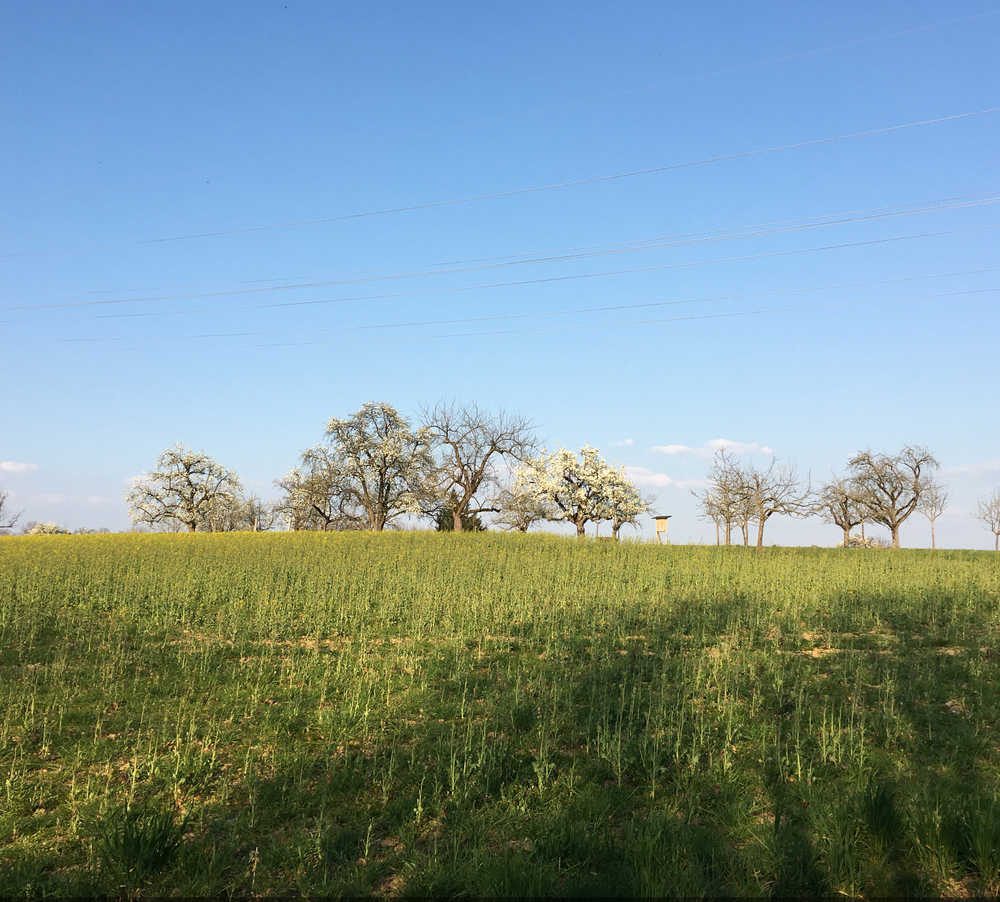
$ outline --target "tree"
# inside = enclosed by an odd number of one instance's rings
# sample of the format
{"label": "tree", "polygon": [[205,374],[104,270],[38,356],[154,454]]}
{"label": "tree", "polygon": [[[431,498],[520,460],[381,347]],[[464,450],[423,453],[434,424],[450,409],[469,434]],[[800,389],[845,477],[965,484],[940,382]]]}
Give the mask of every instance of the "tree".
{"label": "tree", "polygon": [[527,532],[534,523],[552,519],[553,509],[550,503],[544,498],[539,496],[524,484],[519,485],[515,479],[515,484],[503,488],[498,499],[499,511],[494,518],[495,523],[505,529]]}
{"label": "tree", "polygon": [[985,498],[980,498],[974,516],[983,522],[986,527],[995,535],[995,551],[1000,551],[1000,488],[994,490],[993,494]]}
{"label": "tree", "polygon": [[735,502],[732,506],[732,519],[740,529],[744,547],[749,547],[750,535],[750,523],[754,521],[756,511],[749,494],[745,480],[745,473],[743,468],[737,467],[734,472],[737,478]]}
{"label": "tree", "polygon": [[617,539],[619,531],[623,525],[637,526],[638,517],[649,511],[656,496],[643,496],[622,468],[617,468],[613,462],[606,476],[604,490],[604,507],[602,519],[610,520],[612,527],[612,536]]}
{"label": "tree", "polygon": [[775,515],[795,516],[799,517],[807,515],[811,508],[810,502],[811,490],[807,482],[804,488],[793,466],[779,466],[777,459],[773,458],[766,469],[759,468],[752,463],[740,470],[740,495],[758,525],[756,546],[758,554],[762,554],[764,527],[768,519]]}
{"label": "tree", "polygon": [[949,494],[947,488],[934,479],[928,479],[920,496],[917,508],[929,521],[931,526],[932,549],[936,549],[935,522],[943,513],[947,506],[949,499]]}
{"label": "tree", "polygon": [[22,512],[14,513],[11,511],[8,503],[9,493],[0,489],[0,530],[12,529],[16,524]]}
{"label": "tree", "polygon": [[860,452],[848,461],[857,491],[857,500],[870,519],[890,529],[893,549],[899,549],[899,527],[917,508],[922,493],[928,484],[930,471],[939,468],[938,460],[925,447],[907,445],[896,455]]}
{"label": "tree", "polygon": [[[450,532],[455,531],[455,524],[454,513],[459,501],[456,492],[450,492],[441,505],[435,516],[436,530],[442,532]],[[460,524],[462,528],[458,531],[469,532],[479,532],[486,531],[486,527],[482,522],[478,513],[468,512],[462,514]]]}
{"label": "tree", "polygon": [[741,487],[741,475],[733,460],[733,453],[722,447],[716,454],[707,479],[708,487],[702,494],[693,493],[698,500],[705,518],[710,519],[716,524],[718,545],[718,530],[722,528],[725,545],[730,545],[733,522],[738,522],[745,509],[741,504],[744,494]]}
{"label": "tree", "polygon": [[204,517],[204,525],[212,532],[251,531],[266,531],[272,528],[276,520],[277,506],[263,501],[254,493],[246,497],[239,495],[231,499],[221,499],[209,505]]}
{"label": "tree", "polygon": [[461,532],[467,516],[499,511],[501,485],[499,467],[501,463],[522,461],[535,452],[536,446],[532,424],[523,417],[501,411],[495,414],[482,410],[474,403],[461,406],[454,403],[440,402],[433,409],[424,411],[425,423],[440,457],[437,468],[441,496],[454,496],[454,504],[450,507],[454,531]]}
{"label": "tree", "polygon": [[156,469],[136,479],[125,494],[132,523],[181,525],[192,533],[205,524],[210,511],[220,505],[236,505],[240,497],[241,486],[235,473],[224,468],[211,457],[201,452],[195,452],[180,443],[162,452],[157,461]]}
{"label": "tree", "polygon": [[29,536],[52,535],[70,535],[69,530],[57,524],[50,522],[39,522],[32,524],[29,528],[25,530],[24,534]]}
{"label": "tree", "polygon": [[350,481],[345,474],[333,449],[318,444],[302,453],[300,466],[292,469],[287,476],[274,482],[285,493],[276,506],[276,515],[284,517],[290,530],[350,530],[363,528],[367,521],[364,510],[358,505],[350,488]]}
{"label": "tree", "polygon": [[725,525],[726,520],[723,506],[716,494],[709,490],[701,494],[691,492],[699,501],[702,511],[700,518],[712,521],[716,529],[716,542],[717,546],[721,545],[721,531]]}
{"label": "tree", "polygon": [[368,402],[349,419],[331,418],[325,431],[330,441],[329,452],[343,511],[359,511],[365,529],[381,531],[396,518],[407,513],[421,514],[423,503],[435,494],[433,483],[434,466],[430,451],[432,437],[426,428],[412,429],[410,421],[385,402]]}
{"label": "tree", "polygon": [[610,468],[595,448],[585,444],[578,456],[567,449],[560,447],[550,455],[544,452],[540,457],[527,460],[517,471],[515,483],[518,491],[523,491],[550,507],[550,520],[564,521],[575,525],[578,536],[583,537],[587,523],[608,519],[608,497]]}
{"label": "tree", "polygon": [[850,480],[834,476],[831,481],[821,487],[814,510],[822,516],[825,522],[831,523],[843,529],[843,548],[852,547],[851,530],[856,526],[863,525],[864,513],[856,497],[856,488]]}

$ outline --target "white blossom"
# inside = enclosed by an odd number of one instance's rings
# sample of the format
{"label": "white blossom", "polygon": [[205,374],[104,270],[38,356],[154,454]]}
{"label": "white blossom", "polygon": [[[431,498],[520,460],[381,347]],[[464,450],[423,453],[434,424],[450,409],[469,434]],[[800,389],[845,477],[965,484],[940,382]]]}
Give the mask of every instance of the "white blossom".
{"label": "white blossom", "polygon": [[551,454],[544,452],[540,457],[528,460],[516,470],[514,490],[533,498],[550,509],[549,519],[574,524],[578,536],[584,535],[586,523],[611,520],[615,537],[623,524],[635,522],[636,516],[648,509],[648,505],[621,467],[608,466],[595,448],[585,444],[578,455],[561,446]]}

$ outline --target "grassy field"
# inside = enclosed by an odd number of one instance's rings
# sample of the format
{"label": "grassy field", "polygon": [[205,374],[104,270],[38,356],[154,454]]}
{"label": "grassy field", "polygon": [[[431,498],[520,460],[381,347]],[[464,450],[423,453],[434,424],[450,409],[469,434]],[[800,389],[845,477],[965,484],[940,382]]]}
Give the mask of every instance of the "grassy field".
{"label": "grassy field", "polygon": [[282,894],[395,896],[928,894],[985,893],[1000,887],[1000,556],[991,553],[769,549],[760,558],[742,548],[672,547],[530,536],[401,533],[88,536],[0,539],[0,896]]}

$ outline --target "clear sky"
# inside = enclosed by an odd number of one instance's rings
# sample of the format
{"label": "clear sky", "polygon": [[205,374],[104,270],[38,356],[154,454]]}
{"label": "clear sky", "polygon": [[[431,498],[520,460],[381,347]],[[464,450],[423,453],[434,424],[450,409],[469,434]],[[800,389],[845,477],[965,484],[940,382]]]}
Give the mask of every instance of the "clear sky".
{"label": "clear sky", "polygon": [[[348,416],[367,400],[387,400],[409,416],[445,397],[516,410],[534,419],[549,446],[593,444],[658,493],[675,541],[715,541],[690,495],[709,467],[712,441],[723,439],[761,460],[768,449],[822,481],[860,449],[896,451],[906,443],[925,444],[939,456],[953,502],[938,524],[939,546],[992,548],[992,537],[969,512],[1000,481],[996,362],[1000,320],[1000,3],[974,1],[868,3],[547,3],[61,2],[4,0],[0,12],[0,484],[26,519],[125,529],[124,487],[174,441],[207,451],[265,498],[333,416]],[[833,545],[840,537],[836,526],[774,519],[764,542]],[[902,530],[903,545],[929,545],[928,523],[914,516]]]}

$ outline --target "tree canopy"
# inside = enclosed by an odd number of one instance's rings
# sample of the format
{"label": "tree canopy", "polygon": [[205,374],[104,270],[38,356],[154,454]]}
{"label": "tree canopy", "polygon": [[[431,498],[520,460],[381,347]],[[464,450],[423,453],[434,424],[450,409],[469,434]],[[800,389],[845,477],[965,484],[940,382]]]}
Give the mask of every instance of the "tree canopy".
{"label": "tree canopy", "polygon": [[209,515],[225,506],[237,506],[241,500],[242,487],[235,473],[227,469],[203,452],[195,452],[180,443],[161,452],[154,469],[137,478],[125,493],[130,518],[133,523],[158,524],[179,524],[191,532],[209,524]]}
{"label": "tree canopy", "polygon": [[929,485],[932,472],[939,468],[939,463],[929,450],[921,446],[906,445],[898,454],[860,452],[851,458],[848,465],[856,488],[856,497],[861,507],[872,521],[883,525],[890,530],[893,548],[900,548],[899,527],[918,507],[922,495]]}
{"label": "tree canopy", "polygon": [[577,536],[584,536],[587,523],[612,519],[614,535],[626,523],[633,521],[649,507],[622,469],[608,466],[595,448],[585,444],[578,455],[560,446],[555,452],[525,461],[516,471],[515,489],[549,508],[549,520],[568,522],[576,527]]}

